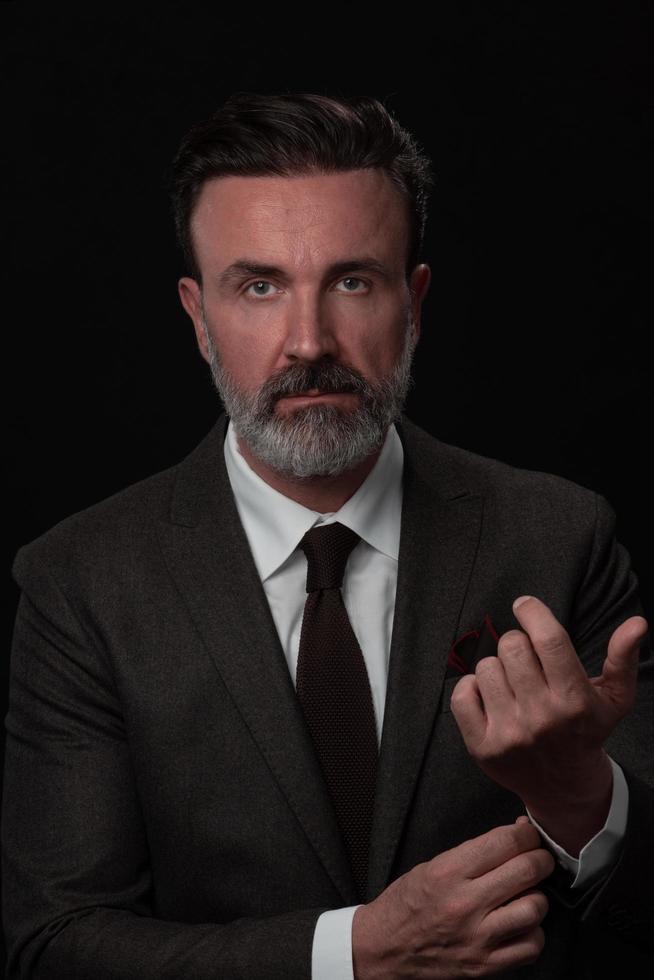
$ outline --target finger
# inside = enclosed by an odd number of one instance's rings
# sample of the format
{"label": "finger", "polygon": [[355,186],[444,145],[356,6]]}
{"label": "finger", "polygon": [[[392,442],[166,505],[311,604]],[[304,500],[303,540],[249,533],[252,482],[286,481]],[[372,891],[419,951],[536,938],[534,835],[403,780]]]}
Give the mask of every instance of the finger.
{"label": "finger", "polygon": [[486,731],[486,718],[475,675],[465,675],[455,686],[452,693],[450,703],[451,710],[465,743],[468,748],[483,741]]}
{"label": "finger", "polygon": [[529,637],[533,648],[542,666],[545,679],[551,690],[558,694],[568,696],[576,690],[583,691],[588,684],[588,678],[567,632],[544,602],[533,596],[521,596],[513,602],[514,614]]}
{"label": "finger", "polygon": [[489,912],[483,919],[479,929],[480,935],[484,936],[490,945],[498,945],[525,932],[530,932],[542,922],[546,915],[549,908],[548,900],[543,892],[535,889],[530,889],[527,893]]}
{"label": "finger", "polygon": [[[526,824],[514,824],[497,827],[475,838],[466,841],[451,850],[461,862],[462,874],[471,881],[495,869],[502,867],[515,856],[541,848],[541,839],[539,833],[529,820]],[[513,898],[518,892],[514,892],[507,898]]]}
{"label": "finger", "polygon": [[497,654],[504,668],[507,681],[513,692],[515,698],[525,707],[541,700],[548,687],[540,661],[534,651],[528,635],[518,630],[510,630],[499,638]]}
{"label": "finger", "polygon": [[479,692],[488,723],[491,714],[496,718],[505,718],[509,711],[513,711],[515,704],[514,694],[508,682],[502,661],[496,656],[484,658],[478,662],[475,673]]}
{"label": "finger", "polygon": [[535,962],[541,954],[545,944],[545,936],[542,928],[538,925],[534,930],[512,939],[490,951],[486,959],[486,965],[495,972],[509,970]]}
{"label": "finger", "polygon": [[489,912],[514,899],[526,891],[535,887],[553,872],[555,865],[555,861],[551,853],[540,846],[539,848],[522,853],[510,859],[502,865],[476,878],[474,884],[478,889],[480,902]]}
{"label": "finger", "polygon": [[607,656],[604,662],[599,685],[597,679],[593,679],[595,686],[599,686],[611,701],[626,712],[634,701],[638,674],[640,645],[648,631],[648,622],[641,616],[634,616],[622,623],[613,633],[608,643]]}

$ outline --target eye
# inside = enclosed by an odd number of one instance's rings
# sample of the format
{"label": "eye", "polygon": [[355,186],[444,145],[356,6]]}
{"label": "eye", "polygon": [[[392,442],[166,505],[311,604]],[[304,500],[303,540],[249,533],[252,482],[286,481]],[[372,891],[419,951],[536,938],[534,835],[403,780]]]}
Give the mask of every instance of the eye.
{"label": "eye", "polygon": [[[248,286],[245,291],[246,295],[253,287],[260,287],[273,286],[270,282],[263,280],[257,280]],[[267,296],[271,294],[267,292],[261,292],[257,290],[252,295],[265,298]]]}
{"label": "eye", "polygon": [[[273,287],[269,281],[263,280],[257,280],[249,284],[244,291],[246,295],[262,298],[266,298],[273,294],[265,287]],[[342,291],[349,293],[366,292],[367,283],[363,280],[355,277],[346,277],[338,282],[351,285],[354,284],[354,288],[349,288],[349,286]],[[355,288],[358,286],[363,288]]]}
{"label": "eye", "polygon": [[[362,280],[355,277],[348,277],[339,281],[342,283],[353,284],[358,284],[365,287],[366,283]],[[359,290],[348,288],[344,291],[351,293],[365,291],[360,289]]]}

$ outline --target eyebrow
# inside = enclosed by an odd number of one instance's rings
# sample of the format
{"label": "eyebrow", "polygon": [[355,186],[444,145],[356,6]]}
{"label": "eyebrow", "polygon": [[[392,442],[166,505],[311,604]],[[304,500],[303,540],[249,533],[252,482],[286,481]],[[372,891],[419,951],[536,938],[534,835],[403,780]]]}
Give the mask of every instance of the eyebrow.
{"label": "eyebrow", "polygon": [[[249,259],[239,259],[228,266],[218,277],[218,285],[223,286],[229,286],[248,276],[274,276],[288,280],[288,275],[282,268],[272,265],[258,263]],[[392,273],[386,265],[373,257],[364,256],[344,260],[334,263],[327,268],[325,277],[329,278],[343,273],[356,271],[374,273],[388,280],[392,279]]]}

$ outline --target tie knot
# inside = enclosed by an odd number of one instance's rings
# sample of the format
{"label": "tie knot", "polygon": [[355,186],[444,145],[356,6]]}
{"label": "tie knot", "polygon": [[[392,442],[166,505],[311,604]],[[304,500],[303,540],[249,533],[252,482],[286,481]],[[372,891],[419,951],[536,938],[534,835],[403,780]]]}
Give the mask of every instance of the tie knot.
{"label": "tie knot", "polygon": [[339,522],[332,523],[312,528],[306,532],[298,546],[304,551],[308,561],[306,592],[322,589],[341,587],[348,556],[360,539],[356,532]]}

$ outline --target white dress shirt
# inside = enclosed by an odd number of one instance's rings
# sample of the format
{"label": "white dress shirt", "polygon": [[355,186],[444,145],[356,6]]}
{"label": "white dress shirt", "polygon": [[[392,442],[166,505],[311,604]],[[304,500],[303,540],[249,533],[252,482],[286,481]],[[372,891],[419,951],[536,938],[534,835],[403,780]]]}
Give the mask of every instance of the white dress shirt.
{"label": "white dress shirt", "polygon": [[[224,458],[238,511],[266,594],[294,685],[296,674],[301,626],[306,596],[307,559],[298,545],[306,531],[314,526],[338,521],[354,530],[361,538],[349,556],[342,587],[343,600],[366,663],[377,724],[378,742],[381,738],[396,590],[402,498],[403,447],[395,426],[390,426],[381,454],[363,483],[338,511],[322,514],[311,510],[274,489],[252,470],[240,451],[234,428],[230,419],[224,443]],[[622,769],[611,759],[614,779],[611,805],[605,826],[581,851],[577,860],[549,838],[535,820],[529,815],[563,866],[576,873],[572,888],[586,884],[613,863],[626,828],[628,792]],[[357,906],[328,911],[319,917],[314,935],[312,954],[312,980],[354,980],[352,960],[352,919]]]}

